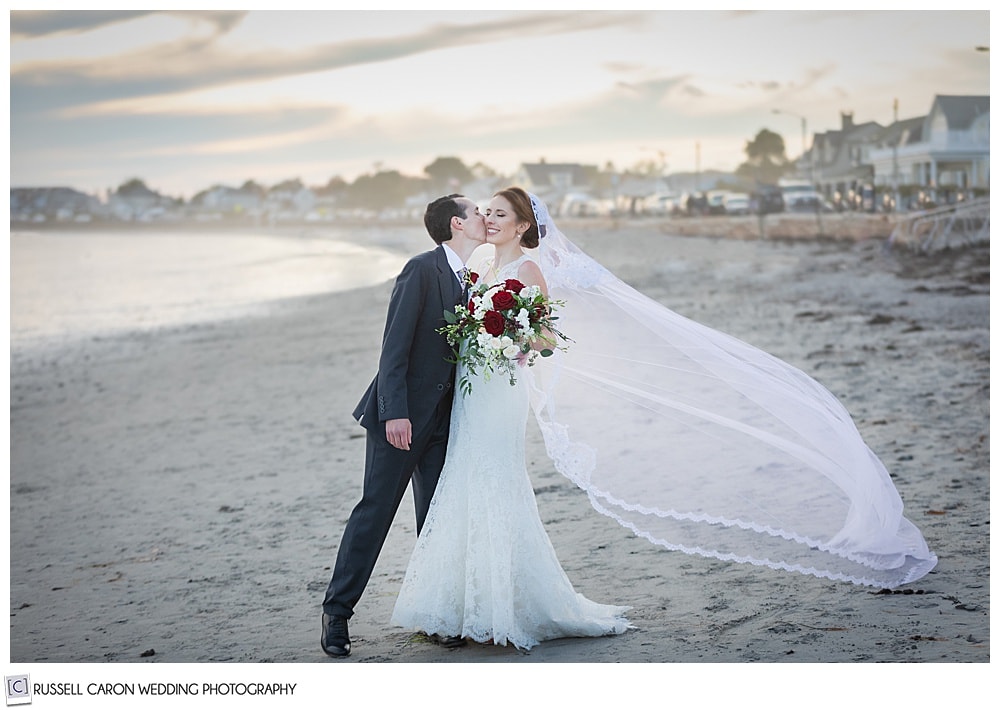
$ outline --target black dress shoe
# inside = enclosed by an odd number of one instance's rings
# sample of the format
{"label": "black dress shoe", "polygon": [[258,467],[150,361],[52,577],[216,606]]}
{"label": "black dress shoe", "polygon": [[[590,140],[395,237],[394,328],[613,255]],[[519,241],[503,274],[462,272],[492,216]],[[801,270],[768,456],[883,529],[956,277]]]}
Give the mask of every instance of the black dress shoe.
{"label": "black dress shoe", "polygon": [[321,647],[326,654],[332,657],[347,657],[350,653],[351,642],[349,635],[347,618],[340,616],[323,613],[322,620]]}
{"label": "black dress shoe", "polygon": [[467,641],[465,638],[458,636],[441,636],[437,634],[433,634],[430,638],[436,644],[446,648],[453,648],[462,647],[467,645]]}

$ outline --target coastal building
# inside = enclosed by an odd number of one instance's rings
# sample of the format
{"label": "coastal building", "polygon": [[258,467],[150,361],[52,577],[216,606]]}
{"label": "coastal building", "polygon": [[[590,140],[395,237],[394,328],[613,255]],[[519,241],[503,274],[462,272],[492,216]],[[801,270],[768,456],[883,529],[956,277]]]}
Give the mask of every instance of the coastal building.
{"label": "coastal building", "polygon": [[548,163],[543,161],[536,163],[522,163],[515,173],[512,179],[513,184],[519,185],[545,199],[556,195],[561,196],[571,192],[586,192],[595,184],[599,171],[597,166],[586,165],[575,163]]}
{"label": "coastal building", "polygon": [[221,216],[257,216],[260,212],[262,201],[262,190],[254,189],[248,185],[238,188],[216,185],[192,198],[192,206],[200,214],[213,214]]}
{"label": "coastal building", "polygon": [[916,187],[936,192],[974,189],[984,191],[989,189],[990,117],[990,96],[959,96],[937,95],[927,116],[895,122],[873,140],[868,156],[875,186],[891,188]]}
{"label": "coastal building", "polygon": [[270,221],[283,221],[296,219],[310,212],[316,207],[317,199],[315,192],[306,186],[298,179],[291,179],[278,184],[268,190],[262,208]]}
{"label": "coastal building", "polygon": [[814,134],[812,145],[796,162],[797,175],[812,182],[818,191],[836,204],[865,199],[868,208],[875,209],[873,193],[892,194],[894,202],[904,197],[900,207],[953,199],[959,193],[989,190],[989,96],[963,96],[937,95],[927,115],[895,121],[885,128],[874,121],[855,125],[852,113],[841,113],[841,129]]}
{"label": "coastal building", "polygon": [[611,212],[613,199],[607,198],[602,199],[599,178],[600,172],[597,166],[574,163],[548,163],[543,160],[537,163],[522,163],[509,181],[520,186],[544,200],[554,216],[565,215],[591,215]]}
{"label": "coastal building", "polygon": [[[989,96],[941,95],[936,95],[927,115],[895,120],[887,127],[873,121],[855,123],[853,112],[841,112],[839,129],[812,134],[812,145],[795,160],[795,177],[812,185],[822,195],[821,209],[904,209],[967,199],[989,193],[990,151]],[[135,178],[108,193],[106,202],[68,187],[11,188],[11,222],[79,222],[93,219],[135,222],[218,219],[242,215],[263,222],[334,220],[340,216],[377,215],[371,208],[358,206],[354,186],[335,177],[325,187],[309,188],[298,179],[287,180],[268,189],[249,181],[237,189],[217,185],[197,194],[190,204],[157,193]],[[518,184],[543,198],[555,216],[670,214],[712,189],[731,189],[739,182],[730,172],[702,171],[666,175],[639,173],[576,163],[523,162],[511,176],[501,176],[480,163],[471,168],[472,179],[460,188],[465,194],[487,196],[507,184]],[[425,204],[435,196],[428,192],[426,180],[395,175],[403,186],[393,192],[391,212],[418,218]]]}
{"label": "coastal building", "polygon": [[880,124],[870,121],[855,125],[852,112],[841,112],[841,129],[814,134],[812,147],[796,164],[801,177],[810,181],[818,192],[833,200],[857,191],[861,186],[872,181],[873,173],[869,155],[874,139],[885,130]]}
{"label": "coastal building", "polygon": [[105,208],[98,198],[68,187],[43,187],[39,188],[10,188],[10,221],[38,224],[56,222],[87,222],[95,217],[103,215]]}
{"label": "coastal building", "polygon": [[178,216],[179,201],[162,195],[148,188],[141,180],[132,179],[122,185],[109,195],[108,204],[108,210],[111,216],[117,220],[145,222],[174,217]]}

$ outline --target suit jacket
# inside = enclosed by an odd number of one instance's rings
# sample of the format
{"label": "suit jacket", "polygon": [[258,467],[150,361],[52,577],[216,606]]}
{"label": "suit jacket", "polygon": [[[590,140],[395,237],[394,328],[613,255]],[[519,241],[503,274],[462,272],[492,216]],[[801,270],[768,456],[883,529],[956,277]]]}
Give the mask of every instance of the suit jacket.
{"label": "suit jacket", "polygon": [[447,361],[453,353],[444,336],[435,331],[445,324],[443,313],[445,309],[451,310],[462,297],[462,288],[450,266],[443,247],[439,246],[433,250],[414,256],[405,264],[394,285],[388,308],[377,374],[358,403],[353,415],[368,430],[377,431],[382,423],[389,419],[410,418],[415,437],[430,420],[442,399],[453,397],[455,366]]}

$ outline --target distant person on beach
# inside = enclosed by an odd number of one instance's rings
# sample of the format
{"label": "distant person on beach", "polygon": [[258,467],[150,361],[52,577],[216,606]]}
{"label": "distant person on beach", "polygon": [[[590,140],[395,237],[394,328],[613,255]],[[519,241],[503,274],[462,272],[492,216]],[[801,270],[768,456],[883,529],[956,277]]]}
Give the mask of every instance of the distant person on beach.
{"label": "distant person on beach", "polygon": [[[392,617],[394,624],[429,634],[528,649],[546,639],[620,634],[631,626],[623,614],[629,607],[598,604],[573,590],[542,525],[525,461],[525,430],[530,403],[555,468],[585,491],[592,506],[643,538],[667,549],[887,589],[919,579],[937,564],[918,529],[902,513],[902,502],[884,466],[864,443],[848,412],[828,390],[803,372],[754,347],[688,319],[637,292],[576,247],[557,229],[541,199],[516,187],[495,193],[486,212],[487,241],[494,246],[494,256],[475,270],[483,281],[519,293],[533,288],[548,296],[547,307],[559,302],[558,329],[571,340],[566,348],[526,368],[516,348],[503,356],[522,365],[486,374],[459,361],[457,379],[471,382],[471,392],[456,388],[446,455],[436,491],[409,562]],[[497,337],[486,316],[504,309],[509,295],[479,293],[483,330],[467,338]],[[600,540],[580,542],[596,548]]]}
{"label": "distant person on beach", "polygon": [[353,413],[367,432],[363,492],[346,525],[332,575],[323,603],[321,648],[332,657],[347,657],[351,650],[348,622],[369,580],[407,485],[412,483],[418,535],[421,530],[446,455],[455,376],[450,345],[436,329],[444,325],[443,313],[464,300],[465,262],[486,239],[484,219],[477,204],[462,195],[452,194],[429,203],[424,214],[425,228],[438,247],[409,259],[396,279],[388,307],[377,373]]}

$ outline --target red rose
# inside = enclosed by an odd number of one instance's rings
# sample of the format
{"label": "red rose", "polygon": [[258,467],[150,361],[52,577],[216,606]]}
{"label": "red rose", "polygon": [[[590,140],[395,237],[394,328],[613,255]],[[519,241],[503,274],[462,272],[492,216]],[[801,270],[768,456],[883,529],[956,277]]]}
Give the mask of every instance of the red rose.
{"label": "red rose", "polygon": [[508,309],[514,307],[516,302],[513,295],[508,291],[499,291],[492,296],[492,302],[495,309],[500,310]]}
{"label": "red rose", "polygon": [[509,279],[505,281],[505,288],[513,293],[518,294],[525,288],[524,284],[518,280],[514,279]]}
{"label": "red rose", "polygon": [[475,311],[475,305],[474,300],[470,299],[470,300],[467,307],[469,312],[472,313]]}
{"label": "red rose", "polygon": [[499,312],[490,310],[486,313],[483,320],[483,324],[485,329],[491,336],[498,337],[504,333],[504,318]]}
{"label": "red rose", "polygon": [[468,278],[471,284],[476,284],[479,279],[478,273],[473,271],[468,271]]}

